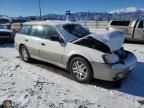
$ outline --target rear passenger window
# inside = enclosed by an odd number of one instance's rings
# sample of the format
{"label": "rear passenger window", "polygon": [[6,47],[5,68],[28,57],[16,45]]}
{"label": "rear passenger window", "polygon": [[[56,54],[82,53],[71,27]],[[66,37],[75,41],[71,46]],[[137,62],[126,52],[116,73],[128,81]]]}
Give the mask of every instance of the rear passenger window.
{"label": "rear passenger window", "polygon": [[31,27],[31,25],[22,25],[21,29],[20,29],[19,33],[27,35],[29,34]]}
{"label": "rear passenger window", "polygon": [[43,26],[39,25],[36,25],[32,26],[30,33],[31,36],[40,37],[42,37]]}
{"label": "rear passenger window", "polygon": [[49,39],[53,36],[59,36],[59,34],[55,28],[49,25],[31,25],[33,26],[27,25],[23,25],[20,31],[20,33],[33,36],[37,37],[46,38],[44,39]]}
{"label": "rear passenger window", "polygon": [[129,26],[130,22],[131,21],[113,21],[112,20],[111,25],[116,26]]}

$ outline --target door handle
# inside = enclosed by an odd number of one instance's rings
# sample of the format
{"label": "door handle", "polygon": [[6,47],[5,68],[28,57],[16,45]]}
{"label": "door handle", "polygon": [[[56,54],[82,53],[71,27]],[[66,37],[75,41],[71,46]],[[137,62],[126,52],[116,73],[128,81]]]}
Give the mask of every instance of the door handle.
{"label": "door handle", "polygon": [[25,39],[26,42],[29,42],[27,41],[29,40]]}
{"label": "door handle", "polygon": [[41,43],[42,46],[45,46],[45,43]]}

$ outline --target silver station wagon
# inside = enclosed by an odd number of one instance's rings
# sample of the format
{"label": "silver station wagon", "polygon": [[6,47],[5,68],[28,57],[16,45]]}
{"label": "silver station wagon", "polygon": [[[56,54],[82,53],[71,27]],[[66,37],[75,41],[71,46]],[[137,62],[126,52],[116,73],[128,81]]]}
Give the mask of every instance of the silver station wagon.
{"label": "silver station wagon", "polygon": [[93,78],[109,81],[114,81],[122,79],[131,71],[133,70],[137,62],[135,55],[128,51],[124,50],[123,46],[124,38],[122,33],[118,32],[110,32],[103,34],[93,34],[83,27],[81,25],[66,21],[36,21],[34,22],[27,22],[23,24],[19,32],[19,33],[16,34],[15,39],[15,46],[16,48],[19,52],[22,58],[25,62],[29,62],[32,58],[51,63],[67,70],[72,74],[75,80],[81,82],[85,83],[89,83]]}

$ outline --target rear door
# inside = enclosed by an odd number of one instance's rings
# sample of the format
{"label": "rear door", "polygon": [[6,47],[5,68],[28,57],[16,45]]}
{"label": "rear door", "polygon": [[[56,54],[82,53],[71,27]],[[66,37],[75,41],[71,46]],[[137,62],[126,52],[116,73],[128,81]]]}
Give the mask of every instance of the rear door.
{"label": "rear door", "polygon": [[39,27],[40,26],[34,25],[22,25],[20,32],[20,34],[19,32],[16,36],[16,42],[20,44],[24,44],[28,49],[29,52],[31,56],[39,56],[39,44],[38,43],[40,39],[41,34],[40,36],[41,30]]}
{"label": "rear door", "polygon": [[27,47],[30,54],[31,55],[39,56],[38,55],[37,42],[34,35],[32,35],[33,27],[32,25],[22,25],[21,29],[19,33],[17,33],[16,38],[16,42],[20,44],[23,44]]}
{"label": "rear door", "polygon": [[134,39],[135,39],[139,40],[144,41],[144,21],[142,20],[140,21],[138,22],[140,23],[138,23],[134,33]]}

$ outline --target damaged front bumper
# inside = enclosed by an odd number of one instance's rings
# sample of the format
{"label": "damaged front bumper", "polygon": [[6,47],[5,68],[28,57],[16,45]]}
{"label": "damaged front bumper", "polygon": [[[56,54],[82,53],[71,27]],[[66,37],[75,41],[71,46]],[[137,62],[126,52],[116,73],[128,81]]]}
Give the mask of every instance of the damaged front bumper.
{"label": "damaged front bumper", "polygon": [[108,81],[114,81],[119,80],[125,77],[126,75],[127,77],[127,74],[133,70],[137,62],[137,58],[136,57],[133,53],[127,52],[128,53],[127,57],[123,62],[123,63],[110,64],[112,65],[108,64],[93,62],[91,63],[92,65],[93,70],[94,74],[94,78],[99,79],[105,80]]}

